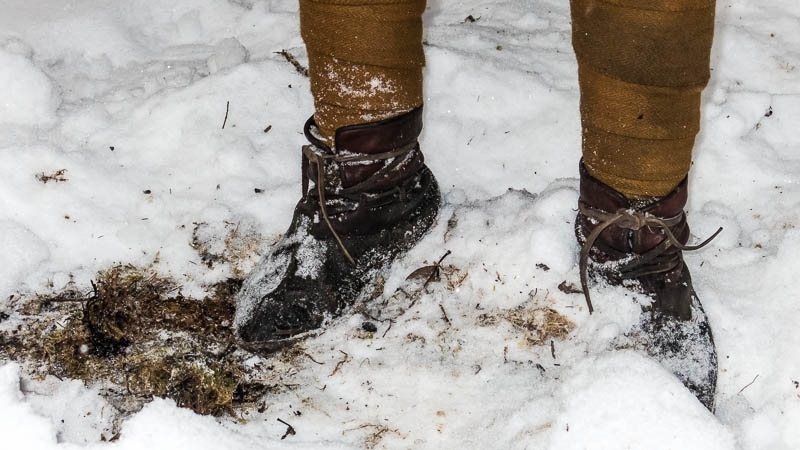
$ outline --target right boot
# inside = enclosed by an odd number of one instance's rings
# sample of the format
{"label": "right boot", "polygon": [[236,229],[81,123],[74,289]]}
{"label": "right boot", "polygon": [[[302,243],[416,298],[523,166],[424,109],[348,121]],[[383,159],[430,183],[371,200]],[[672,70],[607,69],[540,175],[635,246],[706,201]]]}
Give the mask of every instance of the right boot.
{"label": "right boot", "polygon": [[575,225],[576,236],[582,248],[580,260],[581,283],[590,313],[593,309],[590,298],[588,280],[589,273],[611,285],[624,286],[631,291],[645,294],[653,301],[641,314],[639,323],[620,344],[642,350],[673,372],[704,406],[713,412],[717,375],[717,356],[711,328],[700,301],[693,287],[689,270],[683,258],[682,251],[699,249],[711,241],[722,229],[697,246],[686,246],[690,233],[684,209],[687,201],[687,179],[683,180],[669,195],[657,198],[632,200],[590,175],[582,163],[580,169],[580,192],[578,213]]}
{"label": "right boot", "polygon": [[438,184],[426,165],[417,140],[422,128],[422,107],[401,115],[377,122],[342,127],[336,131],[332,148],[320,139],[312,116],[303,128],[310,145],[303,146],[303,196],[296,206],[290,226],[282,239],[270,249],[247,278],[237,296],[234,325],[240,346],[255,352],[269,352],[296,342],[323,325],[326,320],[338,316],[368,293],[378,274],[388,266],[394,258],[414,246],[434,223],[440,202]]}

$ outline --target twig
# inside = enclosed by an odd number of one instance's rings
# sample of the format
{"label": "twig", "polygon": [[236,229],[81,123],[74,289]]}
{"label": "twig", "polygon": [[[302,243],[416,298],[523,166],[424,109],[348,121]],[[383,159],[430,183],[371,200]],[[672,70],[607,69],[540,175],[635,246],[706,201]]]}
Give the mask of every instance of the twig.
{"label": "twig", "polygon": [[374,321],[380,322],[384,322],[388,321],[389,322],[393,322],[394,320],[390,318],[383,319],[373,316],[373,315],[366,312],[361,312],[362,315],[368,319]]}
{"label": "twig", "polygon": [[551,352],[552,357],[555,361],[556,357],[554,342],[552,339],[550,342]]}
{"label": "twig", "polygon": [[415,305],[419,298],[419,294],[426,289],[431,282],[438,277],[441,264],[446,257],[451,254],[451,250],[447,250],[443,256],[434,264],[434,268],[428,276],[420,289],[415,292],[413,297],[414,297],[409,307],[410,308]]}
{"label": "twig", "polygon": [[42,172],[42,173],[36,175],[36,178],[40,181],[45,184],[50,181],[60,182],[64,182],[68,181],[65,175],[68,169],[59,169],[53,173],[48,175]]}
{"label": "twig", "polygon": [[62,296],[58,297],[48,298],[44,300],[49,303],[70,303],[75,302],[79,303],[86,302],[90,300],[89,298],[73,298]]}
{"label": "twig", "polygon": [[277,417],[277,421],[287,426],[287,430],[281,438],[281,440],[284,440],[287,436],[292,435],[292,436],[296,435],[296,431],[293,426],[292,426],[283,420]]}
{"label": "twig", "polygon": [[339,361],[337,363],[333,371],[329,376],[329,377],[335,375],[341,368],[344,364],[351,361],[350,355],[345,352],[340,350],[339,350],[345,357]]}
{"label": "twig", "polygon": [[309,74],[308,69],[300,64],[297,60],[291,53],[284,49],[279,52],[274,52],[282,56],[290,63],[294,66],[298,73],[308,78]]}
{"label": "twig", "polygon": [[737,395],[742,393],[745,389],[751,386],[756,381],[759,376],[759,374],[757,374],[752,381],[743,387],[737,394]]}
{"label": "twig", "polygon": [[224,129],[226,125],[228,119],[230,103],[228,100],[226,103],[226,111],[224,119],[222,126],[222,129]]}
{"label": "twig", "polygon": [[443,306],[440,303],[439,307],[443,315],[443,318],[445,322],[449,325],[451,324],[451,322]]}
{"label": "twig", "polygon": [[382,335],[382,338],[386,337],[387,334],[392,327],[394,321],[390,321],[389,325],[385,331]]}
{"label": "twig", "polygon": [[391,429],[384,425],[372,424],[363,424],[361,426],[345,430],[341,433],[347,433],[353,431],[362,430],[368,428],[372,428],[377,430],[369,436],[366,443],[366,448],[370,449],[375,447],[385,433],[390,432],[402,437],[404,436],[396,429]]}
{"label": "twig", "polygon": [[438,266],[440,266],[444,259],[452,253],[450,250],[447,250],[445,254],[440,258],[436,264]]}
{"label": "twig", "polygon": [[309,354],[305,352],[303,354],[313,362],[319,365],[323,365],[325,364],[316,360]]}

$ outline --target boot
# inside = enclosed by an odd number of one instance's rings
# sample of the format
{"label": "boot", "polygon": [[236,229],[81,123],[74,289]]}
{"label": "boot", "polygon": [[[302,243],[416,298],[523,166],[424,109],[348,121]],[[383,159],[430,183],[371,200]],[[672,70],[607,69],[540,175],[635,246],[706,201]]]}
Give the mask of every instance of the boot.
{"label": "boot", "polygon": [[378,122],[344,127],[336,130],[334,150],[319,139],[313,117],[307,122],[304,130],[310,145],[303,146],[303,196],[296,206],[290,226],[284,236],[262,259],[245,281],[238,295],[234,324],[241,346],[254,351],[271,351],[295,342],[322,325],[326,319],[336,317],[362,297],[376,277],[394,258],[417,243],[434,222],[440,202],[438,185],[430,170],[426,167],[417,140],[422,128],[422,107],[402,115]]}
{"label": "boot", "polygon": [[703,247],[719,233],[721,229],[701,244],[694,246],[686,246],[690,234],[684,209],[687,199],[687,180],[685,179],[667,196],[652,199],[632,200],[592,177],[581,163],[579,210],[576,222],[576,236],[582,247],[580,262],[581,280],[589,311],[593,311],[588,286],[588,274],[590,263],[594,274],[612,285],[622,285],[649,296],[653,300],[649,310],[643,312],[639,326],[629,337],[633,347],[643,349],[677,375],[681,380],[708,409],[712,411],[717,375],[716,352],[708,321],[692,285],[691,277],[682,255],[682,250],[693,250]]}

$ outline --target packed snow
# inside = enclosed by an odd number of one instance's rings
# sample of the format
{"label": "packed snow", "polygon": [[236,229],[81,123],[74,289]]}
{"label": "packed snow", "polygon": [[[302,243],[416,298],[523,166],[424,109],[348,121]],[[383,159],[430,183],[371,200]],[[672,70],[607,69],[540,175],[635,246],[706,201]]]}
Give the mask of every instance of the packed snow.
{"label": "packed snow", "polygon": [[[363,313],[348,313],[302,344],[308,357],[287,370],[296,386],[265,397],[266,408],[240,417],[203,417],[159,398],[123,422],[118,439],[108,443],[114,413],[95,387],[73,380],[31,379],[17,362],[0,361],[0,444],[7,449],[142,448],[469,449],[800,449],[800,316],[795,285],[800,249],[800,46],[800,5],[794,0],[718,1],[711,81],[704,94],[702,131],[697,141],[690,181],[689,218],[695,243],[723,226],[725,230],[709,247],[685,254],[716,339],[720,368],[715,415],[708,411],[665,368],[633,350],[614,350],[613,341],[635,323],[644,300],[619,288],[593,285],[594,315],[588,315],[582,295],[557,289],[563,281],[579,285],[573,223],[577,198],[580,135],[576,63],[570,42],[569,3],[565,0],[484,2],[477,0],[429,0],[425,17],[426,82],[425,127],[420,143],[442,188],[444,202],[435,228],[385,275],[385,298],[365,307],[390,317],[370,336],[362,333]],[[300,151],[303,122],[314,110],[307,80],[279,53],[285,49],[306,63],[294,0],[54,1],[0,0],[0,314],[0,330],[16,326],[10,298],[74,286],[87,287],[98,271],[116,263],[148,264],[181,282],[185,293],[193,294],[241,269],[224,264],[208,269],[190,243],[198,223],[209,238],[224,239],[232,225],[262,238],[262,251],[284,231],[300,193]],[[568,336],[539,342],[508,316],[514,313],[553,310],[575,324]],[[414,270],[437,261],[447,252],[445,276],[415,300],[391,295]],[[254,251],[242,264],[250,268],[259,256]]]}

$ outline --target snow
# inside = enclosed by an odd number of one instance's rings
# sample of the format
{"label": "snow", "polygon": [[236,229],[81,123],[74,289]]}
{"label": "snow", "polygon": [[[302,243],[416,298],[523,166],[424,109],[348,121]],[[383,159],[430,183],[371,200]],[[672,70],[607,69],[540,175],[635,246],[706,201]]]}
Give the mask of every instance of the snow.
{"label": "snow", "polygon": [[31,405],[26,403],[23,395],[20,391],[19,368],[12,364],[7,364],[0,368],[0,403],[3,407],[0,411],[0,431],[4,437],[4,448],[27,448],[34,449],[53,448],[57,445],[54,431],[46,417],[35,414]]}
{"label": "snow", "polygon": [[4,85],[5,93],[3,101],[0,105],[0,114],[8,124],[33,126],[38,125],[46,126],[55,121],[55,112],[59,102],[58,97],[48,77],[40,70],[25,56],[2,51],[0,55],[0,84]]}
{"label": "snow", "polygon": [[612,355],[604,355],[598,358],[587,358],[579,363],[576,373],[564,381],[560,391],[564,398],[564,408],[554,424],[554,433],[551,447],[561,449],[591,448],[596,449],[629,449],[640,448],[645,443],[652,449],[695,448],[698,442],[704,442],[707,448],[724,449],[734,448],[734,439],[730,432],[703,407],[686,397],[690,395],[679,382],[641,355],[625,351]]}
{"label": "snow", "polygon": [[[662,367],[632,350],[610,350],[614,339],[635,324],[641,299],[615,287],[593,286],[596,313],[589,317],[582,296],[557,290],[562,281],[578,284],[577,249],[573,235],[580,137],[576,65],[570,43],[568,1],[431,0],[424,18],[426,46],[425,127],[420,142],[445,198],[435,229],[386,275],[386,293],[404,285],[406,275],[452,251],[442,263],[453,271],[413,303],[399,296],[368,307],[394,322],[378,322],[374,337],[361,333],[362,314],[348,314],[305,343],[305,352],[321,364],[302,359],[285,369],[299,387],[268,396],[265,409],[242,419],[202,417],[158,399],[126,421],[115,443],[99,441],[110,425],[109,407],[95,389],[70,380],[30,380],[16,363],[0,360],[0,440],[3,448],[47,449],[248,448],[473,448],[546,449],[611,448],[800,449],[800,358],[796,278],[800,248],[800,138],[795,125],[800,114],[800,38],[796,33],[800,12],[796,0],[718,2],[711,82],[704,93],[702,133],[698,136],[690,182],[689,217],[695,243],[722,226],[726,229],[709,247],[685,255],[712,326],[720,360],[716,415],[709,413]],[[305,63],[294,0],[140,0],[128,2],[0,0],[0,294],[0,313],[7,310],[9,296],[89,284],[97,271],[117,262],[150,265],[180,281],[187,296],[254,263],[255,253],[238,268],[223,264],[209,269],[190,245],[196,224],[204,235],[224,239],[232,225],[271,242],[285,230],[300,192],[299,153],[303,123],[313,109],[307,80],[276,52],[285,48]],[[536,346],[506,318],[510,310],[551,307],[576,325],[567,338]],[[298,434],[281,439],[287,428],[277,418],[292,424]],[[64,168],[63,181],[39,181]]]}

